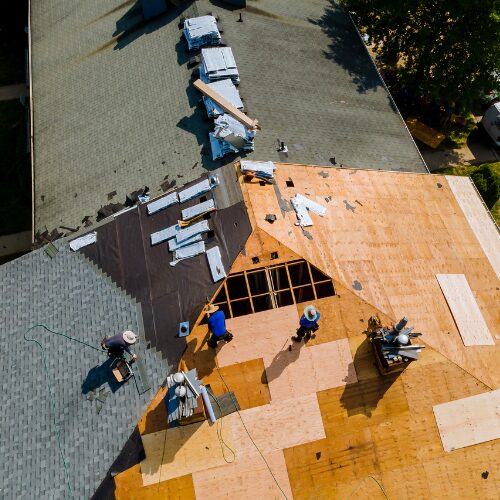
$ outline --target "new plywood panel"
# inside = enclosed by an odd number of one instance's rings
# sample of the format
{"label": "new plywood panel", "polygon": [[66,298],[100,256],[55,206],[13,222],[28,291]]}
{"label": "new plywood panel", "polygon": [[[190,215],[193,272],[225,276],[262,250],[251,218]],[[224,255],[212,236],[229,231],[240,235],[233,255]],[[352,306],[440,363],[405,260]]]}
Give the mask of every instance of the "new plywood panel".
{"label": "new plywood panel", "polygon": [[176,500],[195,500],[195,492],[191,475],[187,475],[165,481],[147,486],[143,486],[140,464],[136,465],[119,474],[114,477],[115,487],[114,495],[117,500],[159,500],[163,499]]}
{"label": "new plywood panel", "polygon": [[[242,499],[282,500],[283,496],[262,458],[256,453],[240,457],[231,464],[202,471],[193,474],[193,482],[197,500]],[[280,487],[288,498],[293,499],[283,453],[281,450],[264,454],[265,458]]]}
{"label": "new plywood panel", "polygon": [[470,178],[459,176],[446,176],[446,179],[455,197],[479,242],[497,275],[500,279],[500,234],[483,204],[480,199],[474,187]]}
{"label": "new plywood panel", "polygon": [[304,396],[298,396],[292,400],[273,402],[271,404],[246,410],[240,412],[245,428],[242,424],[238,414],[232,414],[224,418],[224,422],[230,422],[233,434],[233,441],[237,455],[253,454],[256,450],[245,429],[247,429],[255,443],[262,452],[272,452],[300,444],[324,438],[325,434],[319,406],[316,394]]}
{"label": "new plywood panel", "polygon": [[[146,457],[141,463],[142,476],[144,486],[192,473],[196,471],[218,466],[225,463],[217,433],[217,426],[211,426],[205,422],[188,425],[148,434],[142,436]],[[225,418],[226,428],[224,434],[224,439],[232,449],[231,429]]]}
{"label": "new plywood panel", "polygon": [[273,357],[265,357],[264,361],[272,402],[276,401],[294,398],[297,394],[309,394],[334,387],[356,382],[357,380],[348,340],[341,340],[308,347],[303,344],[291,343],[291,351],[287,348],[280,351]]}
{"label": "new plywood panel", "polygon": [[299,325],[299,318],[295,306],[284,307],[226,320],[227,329],[233,333],[234,337],[230,343],[222,345],[218,350],[217,359],[220,367],[258,358],[276,355],[295,333]]}
{"label": "new plywood panel", "polygon": [[490,345],[496,345],[490,333],[466,278],[463,274],[437,274],[436,277],[448,304],[465,346]]}
{"label": "new plywood panel", "polygon": [[444,450],[448,452],[468,446],[500,438],[500,389],[435,406],[433,408]]}

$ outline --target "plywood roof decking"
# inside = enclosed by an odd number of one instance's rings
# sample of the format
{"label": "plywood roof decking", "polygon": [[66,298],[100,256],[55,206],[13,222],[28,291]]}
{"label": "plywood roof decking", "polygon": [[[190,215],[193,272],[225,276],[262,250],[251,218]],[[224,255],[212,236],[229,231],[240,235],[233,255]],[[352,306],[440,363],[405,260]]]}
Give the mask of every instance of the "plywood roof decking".
{"label": "plywood roof decking", "polygon": [[[427,343],[493,388],[500,387],[500,371],[489,368],[500,364],[500,307],[500,281],[444,176],[389,172],[378,172],[284,164],[277,164],[275,175],[276,187],[242,182],[246,203],[250,205],[253,225],[342,284],[361,298],[393,318],[408,316],[416,331],[421,331]],[[439,274],[465,274],[496,345],[465,348],[435,277]],[[296,217],[294,210],[281,211],[278,195],[283,205],[298,192],[328,207],[326,217],[312,215],[314,226],[307,228],[307,234],[295,225]],[[266,213],[276,213],[277,219],[272,225],[264,220]],[[292,180],[294,187],[287,187],[286,180]]]}
{"label": "plywood roof decking", "polygon": [[450,452],[456,449],[500,438],[500,390],[489,392],[433,406],[436,421],[445,451]]}
{"label": "plywood roof decking", "polygon": [[482,345],[496,345],[488,329],[477,303],[464,275],[460,274],[438,274],[436,277],[442,290],[453,316],[465,346]]}
{"label": "plywood roof decking", "polygon": [[471,179],[467,177],[457,176],[446,176],[447,182],[454,194],[457,201],[476,236],[485,254],[489,260],[498,277],[500,278],[500,234],[490,214],[488,214],[484,205],[478,195],[475,187]]}

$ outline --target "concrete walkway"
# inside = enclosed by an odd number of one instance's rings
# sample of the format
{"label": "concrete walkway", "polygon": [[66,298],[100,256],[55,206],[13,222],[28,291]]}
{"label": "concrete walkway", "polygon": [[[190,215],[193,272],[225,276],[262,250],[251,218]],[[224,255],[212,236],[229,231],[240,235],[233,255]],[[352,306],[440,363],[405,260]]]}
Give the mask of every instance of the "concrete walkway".
{"label": "concrete walkway", "polygon": [[16,99],[24,95],[27,95],[29,91],[25,83],[20,84],[8,85],[0,87],[0,101],[4,101]]}

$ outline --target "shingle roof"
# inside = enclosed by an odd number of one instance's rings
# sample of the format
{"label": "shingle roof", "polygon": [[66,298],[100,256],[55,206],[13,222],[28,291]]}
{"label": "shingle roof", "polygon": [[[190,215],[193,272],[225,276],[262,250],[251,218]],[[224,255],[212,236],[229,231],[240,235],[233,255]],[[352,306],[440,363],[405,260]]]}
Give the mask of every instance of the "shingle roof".
{"label": "shingle roof", "polygon": [[[63,498],[68,494],[67,483],[57,441],[56,425],[60,432],[62,448],[69,470],[69,480],[76,498],[90,498],[99,485],[133,431],[138,419],[165,375],[165,366],[153,349],[147,349],[143,335],[140,309],[136,303],[79,254],[71,252],[66,242],[56,242],[59,252],[52,260],[42,248],[0,267],[0,294],[2,301],[0,312],[0,356],[1,360],[2,416],[0,420],[0,473],[2,477],[0,492],[1,498]],[[24,341],[23,334],[28,327],[41,323],[52,329],[96,346],[102,337],[128,327],[139,333],[140,339],[135,349],[144,364],[147,377],[153,389],[141,394],[133,379],[118,388],[111,380],[104,353],[38,328],[27,334],[39,341],[45,350],[55,406],[54,425],[41,349],[36,344]]]}
{"label": "shingle roof", "polygon": [[[209,148],[201,154],[213,124],[202,120],[206,113],[195,106],[200,98],[190,82],[191,69],[187,67],[188,55],[177,24],[181,15],[198,16],[211,11],[221,16],[224,29],[223,37],[233,51],[241,77],[241,92],[250,115],[258,119],[263,128],[256,137],[253,158],[328,165],[332,157],[346,166],[425,172],[425,167],[400,117],[395,110],[364,48],[348,18],[328,1],[276,0],[249,1],[241,23],[237,22],[238,12],[215,6],[208,0],[199,0],[170,10],[165,15],[127,30],[137,19],[137,9],[131,3],[114,0],[104,3],[76,0],[32,1],[32,35],[36,229],[52,229],[61,225],[76,227],[85,216],[95,216],[99,207],[109,203],[107,193],[118,192],[112,201],[122,201],[126,194],[146,184],[157,194],[162,181],[185,183],[222,164],[211,160]],[[280,157],[276,150],[277,137],[289,146],[288,157]]]}

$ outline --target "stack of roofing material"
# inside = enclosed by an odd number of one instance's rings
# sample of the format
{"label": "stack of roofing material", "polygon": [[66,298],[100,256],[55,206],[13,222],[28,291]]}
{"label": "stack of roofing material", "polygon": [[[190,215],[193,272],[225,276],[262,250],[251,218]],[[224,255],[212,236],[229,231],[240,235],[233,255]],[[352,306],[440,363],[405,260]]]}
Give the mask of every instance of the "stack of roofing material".
{"label": "stack of roofing material", "polygon": [[[218,93],[225,99],[238,109],[242,111],[245,109],[238,90],[230,78],[209,83],[208,86]],[[215,118],[225,113],[223,109],[212,101],[209,97],[203,95],[203,101],[205,105],[209,118]]]}
{"label": "stack of roofing material", "polygon": [[213,82],[229,78],[236,85],[240,82],[239,74],[231,47],[218,47],[216,48],[206,48],[202,49],[201,56],[200,79],[207,84]]}
{"label": "stack of roofing material", "polygon": [[272,178],[274,177],[274,171],[277,169],[273,162],[269,161],[265,162],[245,160],[241,160],[240,164],[240,168],[243,173],[249,172],[253,172],[260,173],[267,177]]}
{"label": "stack of roofing material", "polygon": [[209,133],[213,159],[215,160],[231,153],[237,153],[240,151],[254,151],[254,145],[255,131],[248,130],[245,126],[228,114],[224,114],[216,118],[215,123],[215,128],[214,133]]}
{"label": "stack of roofing material", "polygon": [[[197,370],[195,368],[182,375],[184,376],[177,380],[184,380],[177,383],[176,378],[180,375],[179,373],[167,376],[167,382],[168,392],[166,396],[167,410],[167,420],[169,424],[183,418],[187,418],[193,415],[194,410],[197,405],[197,399],[201,391],[201,385],[197,377]],[[183,393],[175,390],[180,387],[185,387],[184,396],[179,396]]]}
{"label": "stack of roofing material", "polygon": [[217,45],[220,43],[221,37],[215,17],[209,15],[186,19],[184,22],[183,32],[187,41],[189,50],[199,49],[200,48],[207,45]]}

